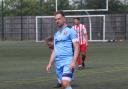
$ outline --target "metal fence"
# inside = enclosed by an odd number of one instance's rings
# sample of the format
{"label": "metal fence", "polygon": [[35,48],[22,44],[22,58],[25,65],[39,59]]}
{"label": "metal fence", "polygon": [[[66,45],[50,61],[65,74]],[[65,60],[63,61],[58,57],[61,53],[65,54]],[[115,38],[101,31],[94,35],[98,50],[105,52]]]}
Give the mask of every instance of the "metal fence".
{"label": "metal fence", "polygon": [[1,34],[0,39],[3,40],[34,40],[35,38],[35,17],[29,16],[24,16],[22,19],[20,16],[16,16],[14,17],[4,17],[3,27],[1,26],[3,28],[0,28],[0,36]]}
{"label": "metal fence", "polygon": [[[7,16],[3,17],[3,20],[1,16],[0,18],[0,39],[3,40],[19,40],[17,41],[22,40],[35,40],[36,38],[36,25],[35,16],[23,16],[21,19],[21,16],[8,16],[6,17]],[[109,40],[113,39],[118,40],[128,40],[128,14],[108,14],[110,15],[106,15],[106,39]],[[49,20],[51,25],[50,25],[51,27],[48,26],[49,22],[44,25],[45,24],[41,24],[43,25],[43,28],[40,29],[40,33],[39,34],[42,39],[43,39],[49,34],[53,34],[55,31],[55,26],[54,22],[51,22],[51,20]],[[96,30],[93,30],[95,33],[97,29],[98,30],[97,26],[98,20],[96,20],[92,23],[94,23],[93,26]],[[71,21],[70,18],[66,20],[70,22],[68,23],[72,23],[69,21]],[[48,29],[50,30],[47,30]]]}
{"label": "metal fence", "polygon": [[106,39],[112,39],[121,40],[119,39],[123,40],[127,40],[128,38],[128,14],[113,14],[109,15],[106,15]]}

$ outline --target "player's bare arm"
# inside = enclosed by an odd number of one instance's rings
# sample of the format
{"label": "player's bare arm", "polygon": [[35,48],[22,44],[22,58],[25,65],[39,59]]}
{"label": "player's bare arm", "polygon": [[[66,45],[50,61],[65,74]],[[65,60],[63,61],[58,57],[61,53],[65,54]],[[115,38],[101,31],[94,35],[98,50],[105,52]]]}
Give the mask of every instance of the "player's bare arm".
{"label": "player's bare arm", "polygon": [[71,65],[70,64],[71,69],[75,68],[76,62],[78,58],[79,52],[79,42],[75,41],[77,42],[73,42],[74,50],[74,54],[73,59]]}
{"label": "player's bare arm", "polygon": [[49,74],[51,70],[51,66],[54,62],[55,58],[55,51],[53,50],[51,54],[51,56],[48,64],[46,69]]}
{"label": "player's bare arm", "polygon": [[86,32],[85,34],[86,46],[88,46],[88,34]]}
{"label": "player's bare arm", "polygon": [[85,25],[83,28],[84,32],[84,36],[86,41],[86,46],[88,46],[88,36],[87,31]]}

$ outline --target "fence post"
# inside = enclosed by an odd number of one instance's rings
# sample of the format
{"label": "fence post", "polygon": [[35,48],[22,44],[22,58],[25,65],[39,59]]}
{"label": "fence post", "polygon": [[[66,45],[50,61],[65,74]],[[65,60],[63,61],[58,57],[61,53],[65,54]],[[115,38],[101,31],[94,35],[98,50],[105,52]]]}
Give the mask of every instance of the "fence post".
{"label": "fence post", "polygon": [[128,38],[128,14],[126,14],[126,25],[125,23],[126,29],[125,27],[126,31],[126,41]]}
{"label": "fence post", "polygon": [[127,40],[127,14],[125,14],[125,40]]}
{"label": "fence post", "polygon": [[22,0],[20,0],[21,5],[20,9],[21,19],[21,42],[23,39],[23,21],[22,18],[23,20],[22,9],[22,2],[23,4]]}
{"label": "fence post", "polygon": [[[42,34],[42,28],[44,28],[42,27],[42,19],[40,19],[40,24],[41,24],[41,26],[40,26],[40,33],[38,34],[40,38],[40,40],[42,40],[42,35],[44,35]],[[40,16],[42,16],[42,4],[43,3],[42,0],[40,0]],[[39,34],[40,34],[40,35]]]}
{"label": "fence post", "polygon": [[2,1],[2,15],[1,13],[2,21],[2,30],[1,37],[2,35],[2,40],[5,40],[4,31],[4,15],[3,11],[4,9],[4,5],[3,0]]}

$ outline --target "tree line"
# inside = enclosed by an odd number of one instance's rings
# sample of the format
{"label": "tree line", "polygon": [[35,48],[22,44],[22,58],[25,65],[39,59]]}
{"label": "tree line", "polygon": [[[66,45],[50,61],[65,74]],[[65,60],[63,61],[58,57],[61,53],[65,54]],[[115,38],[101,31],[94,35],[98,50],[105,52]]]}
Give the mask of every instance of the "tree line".
{"label": "tree line", "polygon": [[[53,15],[53,12],[54,14],[56,8],[55,7],[55,0],[1,0],[0,3],[0,13],[3,14],[4,14],[4,16],[29,16],[46,15]],[[73,1],[69,0],[58,0],[58,8],[59,10],[68,9],[90,9],[94,8],[97,9],[102,8],[104,9],[106,5],[105,0],[71,0]],[[109,11],[106,13],[127,13],[128,11],[128,3],[123,3],[119,0],[109,0]]]}

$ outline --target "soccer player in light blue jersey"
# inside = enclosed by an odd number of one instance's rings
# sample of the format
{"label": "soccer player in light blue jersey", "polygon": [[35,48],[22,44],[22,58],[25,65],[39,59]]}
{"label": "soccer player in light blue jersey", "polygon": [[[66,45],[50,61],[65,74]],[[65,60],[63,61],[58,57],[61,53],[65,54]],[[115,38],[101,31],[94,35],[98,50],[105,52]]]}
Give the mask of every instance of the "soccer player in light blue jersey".
{"label": "soccer player in light blue jersey", "polygon": [[47,68],[46,68],[49,73],[50,71],[50,69],[53,62],[55,62],[56,68],[56,72],[58,77],[61,82],[62,86],[61,89],[72,89],[71,85],[70,85],[73,75],[74,70],[76,63],[79,53],[79,42],[76,31],[73,28],[66,25],[66,19],[64,13],[61,11],[57,11],[55,14],[55,22],[57,26],[58,31],[55,33],[54,38],[54,50],[52,52],[49,63],[48,62]]}
{"label": "soccer player in light blue jersey", "polygon": [[[51,51],[51,54],[54,49],[54,37],[52,36],[50,36],[46,38],[45,41],[46,44]],[[53,88],[57,88],[61,87],[61,82],[58,77],[58,82],[56,86],[56,87]]]}

